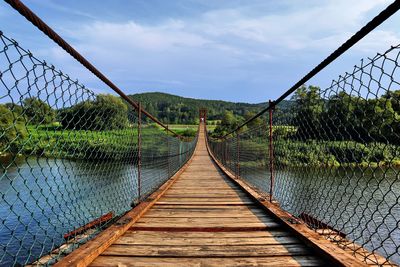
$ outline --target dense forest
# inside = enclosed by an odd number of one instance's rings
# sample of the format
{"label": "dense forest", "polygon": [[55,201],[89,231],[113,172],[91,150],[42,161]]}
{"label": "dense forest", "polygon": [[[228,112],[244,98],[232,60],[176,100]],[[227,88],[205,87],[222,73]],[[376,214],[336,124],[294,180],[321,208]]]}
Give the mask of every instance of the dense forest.
{"label": "dense forest", "polygon": [[352,95],[343,91],[325,98],[321,97],[322,93],[319,87],[311,86],[307,87],[303,86],[297,90],[292,99],[293,103],[291,120],[286,119],[286,123],[297,126],[297,136],[302,139],[306,139],[340,141],[375,142],[375,141],[400,145],[400,90],[384,92],[381,96],[367,99],[358,95]]}
{"label": "dense forest", "polygon": [[198,124],[198,110],[201,108],[207,108],[207,116],[209,121],[217,120],[221,120],[227,110],[231,111],[233,115],[238,116],[243,118],[247,112],[256,112],[268,105],[267,103],[252,104],[244,103],[237,103],[218,100],[206,100],[187,98],[169,94],[155,92],[151,93],[145,93],[130,95],[131,98],[142,103],[144,109],[165,123],[176,124]]}

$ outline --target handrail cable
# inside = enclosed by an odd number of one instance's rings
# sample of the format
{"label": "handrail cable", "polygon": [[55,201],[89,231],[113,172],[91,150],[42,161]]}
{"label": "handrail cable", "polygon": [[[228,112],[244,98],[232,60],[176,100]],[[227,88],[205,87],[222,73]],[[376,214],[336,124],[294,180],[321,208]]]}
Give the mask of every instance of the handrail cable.
{"label": "handrail cable", "polygon": [[400,0],[396,0],[358,31],[326,58],[315,67],[307,74],[291,87],[277,99],[269,104],[268,107],[262,110],[258,113],[252,117],[230,132],[219,138],[222,139],[237,131],[249,123],[253,121],[278,104],[282,101],[288,96],[308,81],[327,66],[344,53],[378,26],[381,24],[400,9]]}
{"label": "handrail cable", "polygon": [[[58,34],[49,26],[24,4],[19,0],[3,0],[10,5],[35,26],[56,43],[69,54],[85,67],[107,85],[137,110],[138,110],[139,106],[138,104],[130,98],[119,88],[75,49]],[[143,113],[153,121],[175,136],[180,138],[180,135],[170,129],[155,117],[142,108],[141,107],[141,112]]]}

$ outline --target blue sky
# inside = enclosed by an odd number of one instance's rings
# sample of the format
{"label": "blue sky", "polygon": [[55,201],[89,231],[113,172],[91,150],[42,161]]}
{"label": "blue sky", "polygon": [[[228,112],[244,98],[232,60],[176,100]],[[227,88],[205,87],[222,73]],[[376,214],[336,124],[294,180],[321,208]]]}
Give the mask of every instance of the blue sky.
{"label": "blue sky", "polygon": [[[84,1],[76,0],[27,0],[22,1],[52,27],[123,90],[128,94],[141,92],[158,91],[189,97],[255,103],[277,98],[355,32],[393,1],[382,0],[282,0],[278,1],[258,0],[141,0],[126,1],[120,0]],[[0,29],[9,37],[16,39],[22,47],[29,49],[38,57],[47,61],[97,92],[112,93],[110,89],[82,67],[3,1],[0,4]],[[323,88],[329,86],[332,80],[352,68],[362,58],[370,57],[400,43],[400,14],[396,14],[310,82]]]}

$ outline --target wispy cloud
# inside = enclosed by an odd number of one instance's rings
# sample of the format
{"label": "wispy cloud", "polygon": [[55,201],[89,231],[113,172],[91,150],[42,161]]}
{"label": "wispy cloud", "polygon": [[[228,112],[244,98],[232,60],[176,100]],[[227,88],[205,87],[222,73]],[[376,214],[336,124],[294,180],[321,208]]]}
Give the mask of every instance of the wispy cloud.
{"label": "wispy cloud", "polygon": [[202,23],[197,29],[205,29],[206,33],[218,37],[229,36],[248,41],[268,45],[278,46],[285,49],[298,50],[309,48],[314,49],[318,47],[331,49],[326,45],[336,38],[339,42],[360,27],[361,23],[365,21],[365,16],[370,11],[379,7],[383,7],[390,1],[382,0],[359,0],[351,2],[351,6],[357,6],[357,8],[349,8],[350,1],[336,0],[334,1],[318,1],[317,5],[301,7],[299,4],[298,9],[293,9],[289,11],[284,11],[280,13],[254,17],[250,15],[244,15],[241,9],[218,10],[209,12],[204,14]]}
{"label": "wispy cloud", "polygon": [[[246,1],[177,1],[166,5],[159,2],[159,11],[151,11],[160,15],[155,21],[144,20],[145,16],[134,15],[128,19],[112,20],[100,13],[96,14],[80,11],[73,6],[56,4],[50,1],[47,7],[81,19],[74,21],[63,19],[56,25],[61,32],[77,49],[115,81],[133,92],[140,90],[168,90],[173,93],[182,93],[189,96],[197,96],[199,90],[210,94],[207,98],[229,96],[231,100],[238,99],[257,102],[278,95],[279,91],[268,91],[264,88],[279,88],[283,89],[326,56],[387,5],[391,0],[311,0],[306,2],[290,0],[276,2],[260,0]],[[352,54],[358,58],[368,56],[400,42],[400,35],[394,22],[391,27],[381,28],[375,31],[353,49]],[[41,50],[43,56],[77,73],[91,84],[96,84],[92,74],[84,75],[78,71],[80,66],[74,63],[72,59],[57,47]],[[182,13],[186,10],[190,16],[177,15],[173,12],[174,7]],[[143,8],[151,6],[151,1],[138,1]],[[128,7],[120,17],[129,17],[130,11]],[[246,94],[244,99],[241,95],[245,87]],[[336,77],[326,77],[330,80]]]}

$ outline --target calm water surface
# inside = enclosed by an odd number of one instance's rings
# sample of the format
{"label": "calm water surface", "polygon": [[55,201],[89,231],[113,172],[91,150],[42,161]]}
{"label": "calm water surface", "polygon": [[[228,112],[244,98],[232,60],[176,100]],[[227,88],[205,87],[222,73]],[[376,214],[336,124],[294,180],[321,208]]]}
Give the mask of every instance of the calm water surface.
{"label": "calm water surface", "polygon": [[128,210],[132,201],[137,195],[136,170],[131,165],[115,163],[77,162],[59,159],[22,159],[18,164],[18,168],[14,166],[1,173],[0,188],[0,252],[0,261],[2,266],[9,266],[16,263],[13,259],[17,256],[17,263],[22,264],[32,261],[44,252],[51,250],[63,243],[63,234],[67,233],[75,227],[80,226],[110,211],[120,214]]}
{"label": "calm water surface", "polygon": [[[322,221],[347,234],[347,237],[356,243],[387,257],[399,264],[400,260],[400,255],[396,248],[400,246],[400,227],[397,223],[400,219],[400,183],[399,170],[390,169],[365,170],[340,168],[334,169],[292,169],[288,171],[276,171],[274,196],[283,208],[293,214],[298,215],[304,212]],[[247,180],[269,193],[269,173],[262,169],[256,170],[242,170]]]}

